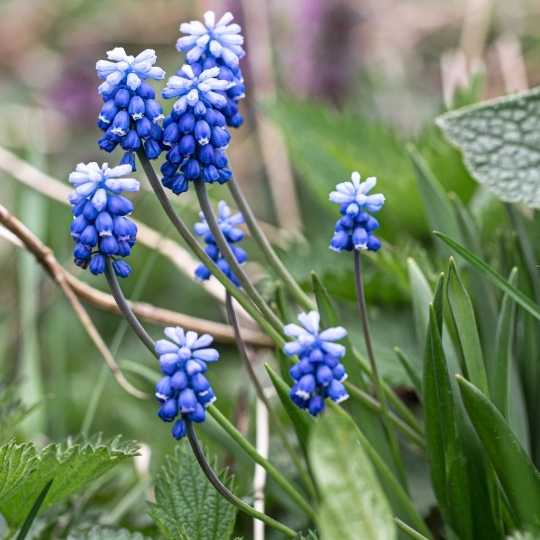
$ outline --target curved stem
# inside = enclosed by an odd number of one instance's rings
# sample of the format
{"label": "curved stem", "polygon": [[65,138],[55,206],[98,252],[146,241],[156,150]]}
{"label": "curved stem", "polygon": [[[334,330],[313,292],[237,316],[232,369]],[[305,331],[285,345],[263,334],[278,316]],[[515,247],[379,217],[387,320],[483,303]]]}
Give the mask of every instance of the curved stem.
{"label": "curved stem", "polygon": [[232,178],[228,183],[229,189],[238,207],[245,219],[248,227],[253,237],[257,242],[268,261],[272,266],[301,306],[307,309],[311,310],[315,309],[315,304],[302,289],[278,256],[264,233],[260,227],[255,216],[244,195],[236,181]]}
{"label": "curved stem", "polygon": [[201,468],[214,488],[226,499],[245,513],[253,518],[261,520],[269,526],[283,533],[290,538],[295,538],[297,533],[285,525],[263,513],[257,511],[229,490],[222,482],[208,463],[198,440],[191,421],[185,419],[188,438],[194,454]]}
{"label": "curved stem", "polygon": [[238,278],[243,288],[264,316],[265,315],[278,332],[282,332],[283,324],[269,306],[251,282],[244,270],[240,265],[237,260],[217,221],[209,201],[205,183],[204,181],[199,180],[194,182],[197,196],[200,206],[208,225],[221,253],[225,258],[234,273]]}
{"label": "curved stem", "polygon": [[372,380],[376,397],[380,404],[381,418],[383,426],[393,457],[396,468],[399,474],[404,486],[406,486],[406,476],[400,454],[398,441],[393,430],[390,425],[389,418],[389,411],[385,395],[382,387],[381,380],[376,362],[370,334],[362,272],[361,255],[359,251],[354,249],[354,269],[357,299],[357,305],[361,320],[365,344],[372,374]]}
{"label": "curved stem", "polygon": [[215,263],[205,252],[182,219],[177,215],[168,198],[151,164],[143,151],[136,151],[149,182],[165,213],[182,238],[198,258],[208,267],[212,274],[239,303],[268,335],[273,339],[277,346],[282,346],[284,343],[284,338],[265,319],[251,302],[249,298],[233,284],[229,280]]}
{"label": "curved stem", "polygon": [[315,488],[311,479],[307,473],[296,453],[289,443],[284,429],[279,419],[265,393],[262,385],[258,378],[248,354],[245,344],[241,336],[240,329],[234,308],[231,296],[227,292],[226,297],[226,307],[228,320],[233,329],[238,350],[248,372],[248,375],[254,386],[258,397],[266,408],[273,424],[284,447],[289,454],[310,494],[315,497]]}
{"label": "curved stem", "polygon": [[105,274],[112,293],[119,308],[133,330],[142,342],[152,354],[155,354],[154,346],[154,342],[133,312],[126,299],[120,286],[112,264],[112,259],[107,256]]}
{"label": "curved stem", "polygon": [[313,508],[279,470],[271,463],[260,455],[250,442],[246,440],[231,422],[212,404],[207,410],[216,421],[246,453],[251,459],[266,469],[268,473],[274,480],[307,515],[316,522],[316,515]]}

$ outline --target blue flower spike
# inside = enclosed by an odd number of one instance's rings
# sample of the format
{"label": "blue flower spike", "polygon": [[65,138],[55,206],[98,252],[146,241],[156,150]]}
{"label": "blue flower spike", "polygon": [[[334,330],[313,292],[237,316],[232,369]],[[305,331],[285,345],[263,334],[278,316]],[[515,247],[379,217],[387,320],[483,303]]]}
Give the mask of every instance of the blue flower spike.
{"label": "blue flower spike", "polygon": [[157,59],[154,49],[146,49],[136,56],[128,55],[123,48],[117,47],[107,52],[107,60],[99,60],[96,64],[97,75],[103,82],[98,88],[99,93],[103,99],[104,103],[100,112],[97,125],[105,133],[98,142],[99,148],[111,153],[119,144],[125,152],[121,162],[129,164],[135,169],[135,160],[134,153],[142,147],[149,159],[156,159],[161,153],[162,128],[158,123],[164,118],[161,106],[156,100],[155,90],[145,81],[165,79],[165,71],[154,65]]}
{"label": "blue flower spike", "polygon": [[[241,213],[233,213],[225,201],[218,202],[217,222],[235,257],[239,264],[244,264],[247,260],[247,255],[246,251],[235,245],[244,239],[244,233],[238,226],[244,223],[244,219]],[[208,256],[214,261],[235,286],[240,287],[240,282],[221,253],[206,221],[202,213],[200,213],[200,221],[195,224],[194,228],[195,234],[203,239],[206,244],[205,251]],[[202,281],[209,279],[211,275],[210,271],[205,265],[201,264],[195,269],[195,276]]]}
{"label": "blue flower spike", "polygon": [[313,416],[319,415],[325,409],[325,399],[329,398],[336,403],[346,400],[349,396],[343,384],[347,376],[346,371],[341,361],[347,351],[344,346],[336,342],[348,335],[343,327],[335,327],[320,331],[320,316],[318,312],[312,311],[308,313],[302,313],[298,315],[299,324],[289,324],[284,327],[285,334],[295,339],[284,345],[283,352],[290,357],[297,356],[299,361],[291,367],[290,374],[294,381],[290,394],[292,401],[299,407],[306,410]]}
{"label": "blue flower spike", "polygon": [[132,171],[131,165],[124,164],[110,169],[106,163],[101,166],[94,162],[86,164],[80,162],[68,178],[74,188],[68,199],[72,207],[73,219],[71,226],[71,235],[76,244],[73,253],[75,264],[83,268],[88,268],[95,275],[105,272],[105,257],[112,257],[114,271],[120,277],[127,277],[131,271],[131,267],[123,258],[129,256],[136,241],[137,227],[127,216],[133,211],[133,205],[130,200],[123,196],[123,192],[137,192],[140,186],[137,180],[128,176]]}
{"label": "blue flower spike", "polygon": [[205,422],[206,414],[206,408],[215,401],[216,397],[208,380],[205,375],[209,364],[218,361],[219,357],[218,351],[210,346],[214,339],[208,334],[199,335],[192,331],[185,332],[181,327],[168,327],[163,331],[168,339],[158,340],[154,346],[159,359],[160,369],[164,377],[157,383],[155,395],[160,405],[158,416],[165,422],[174,422],[171,432],[174,439],[181,439],[186,433],[185,419],[199,423]]}
{"label": "blue flower spike", "polygon": [[177,50],[186,54],[186,62],[191,65],[195,70],[200,72],[217,66],[220,70],[218,79],[228,80],[230,84],[223,94],[227,99],[227,105],[220,110],[225,115],[227,126],[238,128],[243,122],[243,118],[239,112],[238,101],[245,96],[245,89],[243,76],[239,64],[245,53],[243,48],[244,38],[241,34],[241,26],[232,22],[234,17],[230,12],[225,13],[217,22],[215,12],[209,11],[204,14],[204,22],[196,21],[181,24],[180,30],[184,35],[178,39]]}
{"label": "blue flower spike", "polygon": [[379,193],[373,194],[368,193],[376,186],[376,177],[370,177],[362,182],[359,172],[352,172],[351,181],[338,184],[335,191],[331,192],[329,196],[330,201],[340,206],[341,218],[336,222],[335,232],[330,244],[330,249],[338,252],[345,251],[361,250],[378,251],[381,246],[380,240],[374,235],[374,231],[379,227],[379,222],[369,213],[375,213],[381,210],[385,201],[385,196]]}

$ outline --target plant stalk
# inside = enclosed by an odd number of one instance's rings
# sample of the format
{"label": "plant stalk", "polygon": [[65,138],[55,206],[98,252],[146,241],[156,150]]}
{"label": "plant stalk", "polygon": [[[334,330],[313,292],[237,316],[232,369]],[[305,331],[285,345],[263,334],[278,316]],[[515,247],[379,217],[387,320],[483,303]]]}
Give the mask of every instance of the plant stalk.
{"label": "plant stalk", "polygon": [[257,323],[274,341],[279,346],[283,345],[284,341],[280,333],[276,331],[272,325],[262,317],[259,311],[252,303],[248,297],[233,284],[229,280],[215,263],[205,252],[182,219],[177,215],[168,198],[150,162],[143,151],[138,151],[137,154],[150,184],[164,211],[171,222],[182,238],[197,257],[208,267],[212,274],[249,314]]}
{"label": "plant stalk", "polygon": [[406,476],[400,454],[397,438],[393,430],[389,424],[389,411],[385,395],[382,386],[377,364],[375,358],[369,326],[362,271],[361,255],[359,251],[354,249],[354,269],[358,311],[361,319],[362,327],[369,363],[370,363],[372,380],[375,396],[379,402],[380,406],[382,424],[392,453],[395,465],[405,489],[407,485]]}
{"label": "plant stalk", "polygon": [[271,244],[259,225],[255,216],[240,187],[233,177],[228,183],[229,189],[239,209],[244,217],[249,230],[270,264],[288,288],[299,304],[305,309],[312,310],[316,308],[315,304],[307,294],[302,289],[283,263],[276,253]]}
{"label": "plant stalk", "polygon": [[214,488],[227,500],[248,515],[253,518],[261,520],[269,526],[278,530],[284,534],[289,538],[295,538],[297,533],[285,525],[263,513],[257,511],[231,492],[221,481],[209,464],[208,464],[193,427],[191,421],[185,419],[188,438],[194,454],[201,468]]}
{"label": "plant stalk", "polygon": [[201,209],[209,227],[221,253],[229,264],[231,269],[238,278],[242,286],[253,302],[278,332],[282,332],[283,324],[269,306],[255,287],[243,269],[238,262],[216,219],[214,212],[209,201],[205,183],[204,181],[199,180],[194,182],[197,196]]}

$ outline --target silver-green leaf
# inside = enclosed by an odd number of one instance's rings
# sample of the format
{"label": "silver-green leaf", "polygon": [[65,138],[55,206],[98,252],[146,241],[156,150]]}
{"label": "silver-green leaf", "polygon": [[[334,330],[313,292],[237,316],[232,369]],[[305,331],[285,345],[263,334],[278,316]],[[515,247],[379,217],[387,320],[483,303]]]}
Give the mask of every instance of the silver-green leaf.
{"label": "silver-green leaf", "polygon": [[463,152],[465,164],[472,176],[501,200],[514,203],[521,203],[534,208],[540,208],[540,87],[530,91],[463,108],[440,116],[436,121],[450,142]]}

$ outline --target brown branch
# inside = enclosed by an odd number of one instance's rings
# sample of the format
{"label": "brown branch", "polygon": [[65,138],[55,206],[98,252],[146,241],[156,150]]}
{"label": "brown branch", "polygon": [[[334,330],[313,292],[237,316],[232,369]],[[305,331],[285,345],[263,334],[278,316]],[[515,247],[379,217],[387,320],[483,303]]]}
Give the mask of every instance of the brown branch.
{"label": "brown branch", "polygon": [[[0,221],[6,228],[2,235],[12,243],[19,247],[26,248],[33,253],[37,260],[56,282],[55,276],[50,265],[45,264],[45,256],[49,255],[54,261],[72,290],[79,297],[95,307],[117,314],[121,313],[112,295],[99,290],[80,280],[61,266],[50,250],[34,237],[31,245],[4,223],[2,216],[0,216]],[[235,343],[234,331],[230,325],[195,317],[142,302],[129,302],[137,317],[157,325],[181,326],[199,333],[211,333],[219,343]],[[272,342],[269,337],[262,333],[247,329],[243,329],[244,340],[252,346],[257,347],[272,347]],[[11,220],[17,220],[12,215]]]}
{"label": "brown branch", "polygon": [[142,392],[129,383],[121,371],[104,341],[95,326],[92,320],[79,300],[67,280],[65,271],[55,258],[51,250],[45,245],[23,224],[12,215],[5,207],[0,204],[0,223],[9,231],[22,241],[24,245],[36,258],[40,264],[44,267],[61,289],[75,312],[78,318],[114,376],[119,385],[131,395],[140,399],[149,399],[148,394]]}

